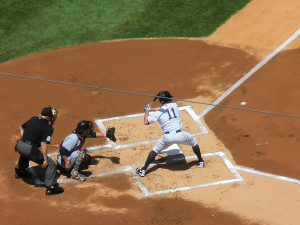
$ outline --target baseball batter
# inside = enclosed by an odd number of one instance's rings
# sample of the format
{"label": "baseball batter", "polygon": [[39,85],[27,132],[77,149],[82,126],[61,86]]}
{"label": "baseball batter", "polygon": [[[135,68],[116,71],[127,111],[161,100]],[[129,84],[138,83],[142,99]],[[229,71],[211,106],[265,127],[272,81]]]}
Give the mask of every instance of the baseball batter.
{"label": "baseball batter", "polygon": [[[198,159],[198,164],[200,168],[204,168],[205,163],[201,156],[200,148],[196,140],[193,136],[186,132],[182,128],[182,124],[179,109],[177,104],[172,101],[172,95],[167,91],[162,91],[157,95],[159,100],[162,105],[159,110],[154,111],[150,113],[149,112],[151,108],[150,104],[146,105],[144,109],[145,113],[144,118],[144,124],[147,125],[151,124],[157,121],[161,124],[161,127],[163,132],[163,136],[158,140],[156,144],[152,150],[149,154],[147,160],[142,168],[137,168],[136,173],[143,177],[145,176],[148,167],[155,159],[156,155],[166,148],[174,144],[183,144],[192,146],[193,151],[196,155]],[[154,102],[157,97],[153,100]]]}

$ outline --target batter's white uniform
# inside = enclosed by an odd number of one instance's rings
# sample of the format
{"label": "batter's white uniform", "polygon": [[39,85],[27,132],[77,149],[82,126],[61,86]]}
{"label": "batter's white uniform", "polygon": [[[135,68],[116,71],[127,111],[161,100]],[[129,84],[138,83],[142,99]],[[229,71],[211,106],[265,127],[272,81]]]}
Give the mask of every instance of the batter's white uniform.
{"label": "batter's white uniform", "polygon": [[182,130],[182,124],[179,109],[176,103],[171,102],[165,104],[158,110],[153,112],[149,112],[148,121],[149,124],[153,123],[157,121],[161,124],[162,132],[163,130],[163,135],[158,141],[152,150],[157,153],[161,152],[164,149],[174,144],[182,144],[189,145],[193,147],[197,145],[197,141],[193,136],[186,132]]}

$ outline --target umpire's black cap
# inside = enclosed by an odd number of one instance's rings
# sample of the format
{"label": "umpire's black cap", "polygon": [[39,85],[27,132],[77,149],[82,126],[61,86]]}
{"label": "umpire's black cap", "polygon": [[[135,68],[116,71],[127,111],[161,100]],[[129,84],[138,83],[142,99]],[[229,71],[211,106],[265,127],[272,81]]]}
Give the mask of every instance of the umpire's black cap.
{"label": "umpire's black cap", "polygon": [[52,122],[54,122],[57,118],[58,111],[54,108],[50,106],[48,107],[43,108],[41,112],[41,116],[46,116],[50,117]]}

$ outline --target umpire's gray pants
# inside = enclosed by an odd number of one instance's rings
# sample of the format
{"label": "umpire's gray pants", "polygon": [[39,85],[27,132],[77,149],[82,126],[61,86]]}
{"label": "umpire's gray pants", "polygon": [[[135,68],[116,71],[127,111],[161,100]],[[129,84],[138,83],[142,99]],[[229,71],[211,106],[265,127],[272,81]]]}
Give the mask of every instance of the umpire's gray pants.
{"label": "umpire's gray pants", "polygon": [[[25,171],[29,165],[29,160],[30,160],[40,165],[42,165],[44,161],[44,159],[43,155],[40,150],[36,147],[28,143],[24,142],[21,140],[19,140],[16,145],[15,149],[19,152],[20,155],[18,163],[16,167],[17,169],[21,171]],[[48,165],[46,169],[45,170],[45,180],[46,186],[50,186],[55,184],[57,183],[56,172],[56,164],[51,158],[47,157],[48,161]]]}

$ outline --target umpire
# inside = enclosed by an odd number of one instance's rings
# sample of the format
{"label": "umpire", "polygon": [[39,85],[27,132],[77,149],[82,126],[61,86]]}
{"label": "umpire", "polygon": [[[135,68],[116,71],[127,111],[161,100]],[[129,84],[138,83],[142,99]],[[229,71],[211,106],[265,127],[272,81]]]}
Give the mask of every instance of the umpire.
{"label": "umpire", "polygon": [[21,178],[24,176],[29,165],[29,160],[30,160],[40,165],[45,171],[46,195],[58,194],[64,192],[63,188],[59,187],[57,182],[56,173],[56,163],[52,159],[47,156],[47,144],[50,144],[52,133],[53,135],[53,129],[52,125],[57,118],[58,113],[56,109],[50,106],[43,109],[39,117],[34,116],[24,123],[20,128],[21,139],[17,141],[15,149],[20,155],[18,163],[15,168],[15,178]]}

